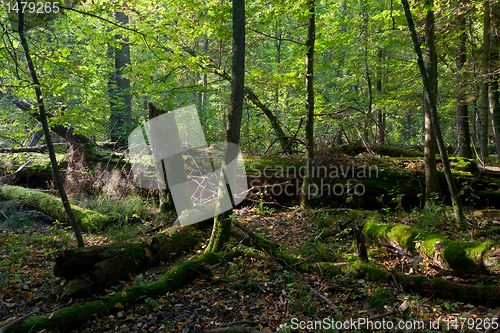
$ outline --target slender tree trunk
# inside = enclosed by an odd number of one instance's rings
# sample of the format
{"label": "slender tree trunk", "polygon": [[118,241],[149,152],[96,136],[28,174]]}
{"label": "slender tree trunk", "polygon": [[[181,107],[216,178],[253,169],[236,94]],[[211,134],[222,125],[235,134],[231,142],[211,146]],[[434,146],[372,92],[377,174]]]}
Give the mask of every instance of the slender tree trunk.
{"label": "slender tree trunk", "polygon": [[456,51],[457,81],[458,86],[457,101],[457,116],[458,156],[468,158],[472,158],[472,151],[470,141],[469,117],[468,112],[467,93],[466,95],[467,83],[466,71],[464,68],[467,59],[466,50],[467,35],[466,32],[466,15],[464,7],[465,5],[464,1],[460,1],[459,5],[458,32],[458,46]]}
{"label": "slender tree trunk", "polygon": [[371,115],[373,110],[373,95],[372,82],[368,60],[368,15],[365,9],[361,14],[364,19],[363,29],[364,49],[364,58],[365,72],[365,76],[367,83],[368,96],[367,115],[364,119],[363,124],[363,128],[364,138],[367,142],[371,141],[371,137],[372,131],[370,130],[371,126],[369,125],[372,121]]}
{"label": "slender tree trunk", "polygon": [[307,3],[309,15],[308,22],[308,33],[306,43],[306,93],[306,111],[305,132],[306,154],[306,176],[304,177],[301,195],[301,205],[303,208],[307,208],[311,206],[311,197],[312,177],[311,172],[314,167],[314,94],[314,87],[313,83],[314,73],[314,54],[315,32],[315,0],[308,0]]}
{"label": "slender tree trunk", "polygon": [[[238,145],[240,140],[240,130],[242,118],[244,99],[245,38],[245,0],[233,0],[233,32],[231,90],[230,101],[226,134],[226,142]],[[213,229],[210,241],[205,252],[218,252],[222,251],[230,236],[232,220],[231,221],[232,209],[215,216]],[[224,179],[229,180],[225,182],[230,185],[231,179],[227,179],[228,175],[235,175],[235,172],[226,172],[226,167],[229,163],[237,158],[239,151],[238,146],[228,145],[222,165],[221,170],[221,180],[219,184],[218,199],[216,213],[218,213],[220,203],[223,197],[228,195],[232,197],[228,186],[224,183]]]}
{"label": "slender tree trunk", "polygon": [[[202,75],[202,79],[203,89],[201,96],[201,104],[203,111],[208,102],[208,100],[209,96],[207,90],[208,84],[208,80],[207,73],[203,73]],[[204,53],[207,54],[209,50],[209,45],[210,41],[209,39],[205,37],[204,40]]]}
{"label": "slender tree trunk", "polygon": [[500,47],[500,3],[498,2],[493,3],[491,8],[492,26],[492,32],[490,38],[490,75],[491,73],[489,88],[489,107],[492,120],[492,126],[498,159],[500,162],[500,93],[499,89],[500,53],[499,51]]}
{"label": "slender tree trunk", "polygon": [[[377,110],[377,126],[376,124],[377,143],[381,145],[385,144],[385,116],[382,108],[378,107]],[[378,76],[376,83],[376,88],[377,96],[379,96],[379,101],[382,97],[383,90],[382,88],[383,68],[382,70],[383,64],[383,52],[381,48],[378,52],[379,63],[379,67]]]}
{"label": "slender tree trunk", "polygon": [[[57,163],[48,125],[44,103],[39,81],[31,57],[28,44],[24,32],[24,15],[21,9],[18,13],[19,20],[18,23],[18,32],[25,55],[28,67],[34,84],[38,107],[40,114],[40,120],[45,136],[54,177],[62,202],[74,231],[77,242],[79,248],[83,248],[84,244],[82,235],[74,217],[72,210],[62,183]],[[22,8],[21,0],[17,0],[18,8]]]}
{"label": "slender tree trunk", "polygon": [[[424,121],[424,143],[425,179],[425,200],[426,204],[430,203],[433,198],[433,193],[438,192],[438,181],[436,164],[436,139],[432,128],[431,113],[429,103],[423,95]],[[435,47],[435,33],[434,4],[434,0],[427,0],[426,5],[429,9],[426,15],[425,22],[425,28],[426,36],[425,43],[426,71],[430,81],[431,89],[433,93],[434,103],[436,103],[438,85],[437,74],[437,57]]]}
{"label": "slender tree trunk", "polygon": [[479,135],[480,141],[480,153],[482,161],[486,161],[488,156],[488,118],[489,102],[488,98],[489,82],[489,72],[490,64],[489,66],[490,48],[490,0],[484,0],[483,33],[483,45],[482,68],[482,73],[483,79],[482,83],[481,98],[482,102],[481,107],[482,108],[480,116],[480,131]]}
{"label": "slender tree trunk", "polygon": [[439,123],[436,105],[430,81],[426,71],[417,34],[415,28],[409,5],[407,0],[402,0],[402,2],[409,28],[411,33],[413,45],[417,56],[417,60],[424,87],[425,95],[430,107],[432,125],[435,135],[442,162],[445,175],[449,188],[456,221],[459,228],[465,228],[466,226],[462,203],[454,180],[452,175],[446,147],[442,135]]}
{"label": "slender tree trunk", "polygon": [[[130,125],[131,120],[132,108],[130,91],[130,79],[123,77],[123,69],[127,67],[131,63],[130,52],[130,47],[128,43],[128,38],[123,38],[122,35],[117,35],[113,38],[120,42],[118,47],[107,52],[113,52],[114,58],[114,72],[110,81],[111,97],[111,115],[110,119],[111,133],[111,141],[120,141],[120,145],[124,145],[127,140],[127,134],[128,132],[126,127]],[[122,25],[126,25],[130,22],[128,16],[122,12],[115,12],[115,19]]]}

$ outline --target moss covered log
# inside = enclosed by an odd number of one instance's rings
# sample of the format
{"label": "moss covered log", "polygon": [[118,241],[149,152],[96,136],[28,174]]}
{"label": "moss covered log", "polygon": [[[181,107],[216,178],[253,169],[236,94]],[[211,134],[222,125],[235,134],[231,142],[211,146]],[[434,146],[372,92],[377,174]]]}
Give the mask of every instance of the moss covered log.
{"label": "moss covered log", "polygon": [[172,232],[137,238],[128,241],[99,246],[93,246],[82,249],[67,249],[57,258],[54,268],[54,274],[67,280],[72,280],[86,276],[85,281],[69,286],[66,294],[73,296],[85,296],[90,294],[98,288],[103,288],[120,280],[128,279],[130,273],[138,273],[163,261],[167,262],[176,254],[195,246],[203,240],[198,236],[197,231],[191,228],[173,228],[168,229]]}
{"label": "moss covered log", "polygon": [[430,295],[434,297],[453,300],[480,305],[484,305],[495,306],[500,304],[500,287],[496,285],[488,286],[479,284],[471,285],[461,284],[438,278],[434,278],[423,276],[417,276],[407,275],[395,272],[390,273],[372,264],[357,261],[352,263],[305,263],[299,266],[299,269],[304,270],[314,271],[320,274],[331,276],[339,274],[345,274],[352,278],[362,278],[372,282],[385,283],[390,283],[396,281],[405,291],[418,293],[424,295]]}
{"label": "moss covered log", "polygon": [[208,253],[203,256],[188,261],[176,266],[167,272],[162,278],[155,282],[147,285],[136,285],[130,288],[116,293],[110,297],[81,304],[77,303],[71,306],[57,310],[47,315],[41,316],[33,316],[28,318],[21,324],[8,331],[9,333],[22,332],[39,332],[45,329],[49,332],[70,332],[91,318],[93,315],[109,311],[118,310],[123,306],[128,304],[132,304],[140,299],[147,297],[155,298],[168,292],[176,290],[188,282],[192,280],[200,273],[207,273],[206,265],[214,265],[224,258],[231,258],[235,256],[233,253],[222,253],[218,254]]}
{"label": "moss covered log", "polygon": [[[4,185],[0,187],[0,200],[21,200],[27,204],[27,206],[40,211],[62,222],[69,222],[68,218],[63,206],[61,199],[52,195],[36,190],[15,186]],[[87,231],[98,230],[111,223],[114,222],[115,218],[87,209],[75,205],[71,205],[75,218],[81,230]]]}
{"label": "moss covered log", "polygon": [[[302,260],[289,255],[280,250],[279,246],[252,232],[244,226],[236,222],[235,225],[247,234],[253,244],[269,253],[276,260],[280,262],[285,266],[291,266],[300,271],[313,271],[320,275],[329,276],[333,276],[343,274],[355,279],[362,278],[373,282],[386,283],[393,282],[395,279],[402,288],[409,292],[415,292],[436,297],[483,305],[486,304],[492,306],[500,304],[500,286],[468,285],[455,283],[444,279],[407,275],[395,272],[389,272],[369,263],[363,263],[359,261],[348,263],[334,263],[326,262],[314,263]],[[233,236],[245,242],[245,236],[233,231]]]}
{"label": "moss covered log", "polygon": [[472,272],[479,273],[500,274],[500,245],[491,241],[475,242],[453,241],[439,235],[424,232],[406,225],[391,225],[372,222],[366,222],[363,228],[367,239],[373,243],[392,246],[410,253],[413,255],[426,256],[435,264],[443,269],[458,272]]}

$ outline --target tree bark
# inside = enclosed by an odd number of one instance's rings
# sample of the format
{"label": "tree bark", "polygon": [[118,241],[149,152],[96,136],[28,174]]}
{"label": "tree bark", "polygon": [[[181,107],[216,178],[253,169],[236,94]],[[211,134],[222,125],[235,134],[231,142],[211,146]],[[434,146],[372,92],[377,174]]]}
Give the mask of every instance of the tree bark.
{"label": "tree bark", "polygon": [[[175,255],[195,246],[203,240],[195,235],[192,228],[186,228],[170,227],[167,232],[151,236],[145,236],[127,241],[98,246],[92,246],[82,250],[68,249],[62,252],[56,259],[56,263],[54,267],[54,275],[68,280],[83,279],[87,282],[87,289],[76,292],[87,295],[120,281],[129,279],[130,274],[138,273],[162,262],[169,262]],[[79,297],[74,291],[69,291],[68,296]]]}
{"label": "tree bark", "polygon": [[[426,204],[430,204],[434,197],[433,193],[438,193],[438,178],[436,164],[436,140],[432,126],[430,106],[425,97],[423,95],[424,121],[424,130],[425,134],[424,141],[425,180],[425,200]],[[425,63],[427,73],[433,93],[434,103],[436,103],[438,85],[437,74],[437,56],[435,48],[435,29],[434,6],[434,0],[426,0],[426,6],[429,7],[425,20],[425,30],[426,34],[425,45]]]}
{"label": "tree bark", "polygon": [[482,76],[481,103],[481,113],[479,118],[480,122],[479,130],[480,146],[480,151],[481,159],[486,162],[488,155],[488,118],[489,102],[488,98],[489,82],[489,74],[490,66],[489,62],[490,54],[490,0],[485,0],[484,3],[483,28],[483,44],[482,67]]}
{"label": "tree bark", "polygon": [[[385,145],[385,116],[384,112],[382,108],[378,107],[377,110],[377,121],[376,128],[377,140],[377,144],[381,145]],[[379,66],[378,74],[378,78],[376,81],[376,89],[377,95],[381,100],[383,91],[382,85],[383,79],[383,63],[384,59],[383,55],[383,51],[381,48],[378,52]]]}
{"label": "tree bark", "polygon": [[490,72],[489,97],[489,108],[492,121],[492,128],[494,136],[497,155],[498,160],[500,161],[500,100],[499,81],[500,73],[499,75],[500,67],[500,3],[497,2],[492,2],[491,13],[492,23],[490,41]]}
{"label": "tree bark", "polygon": [[462,202],[451,171],[448,155],[441,132],[434,95],[430,81],[426,71],[417,35],[415,29],[409,5],[407,0],[402,0],[402,2],[408,24],[411,34],[414,48],[417,55],[417,59],[418,65],[423,82],[425,92],[425,96],[430,106],[432,126],[436,137],[437,143],[441,158],[445,175],[450,192],[456,221],[459,228],[465,228],[466,224],[464,215]]}
{"label": "tree bark", "polygon": [[233,23],[231,91],[226,136],[227,146],[221,168],[221,175],[219,185],[216,212],[211,238],[205,252],[220,252],[228,242],[230,237],[232,218],[231,220],[232,209],[224,212],[219,212],[222,199],[228,195],[233,203],[232,194],[228,186],[233,183],[236,172],[227,169],[236,163],[230,163],[234,161],[238,158],[239,150],[240,132],[242,117],[245,87],[244,83],[245,73],[245,0],[233,0]]}
{"label": "tree bark", "polygon": [[472,158],[472,152],[470,140],[469,117],[468,112],[467,91],[467,79],[465,65],[467,60],[466,47],[467,38],[466,29],[467,29],[466,24],[465,0],[458,3],[458,7],[459,13],[457,31],[458,29],[458,46],[456,50],[457,82],[458,89],[457,98],[457,132],[458,156],[468,158]]}
{"label": "tree bark", "polygon": [[[19,21],[18,24],[18,32],[25,55],[28,67],[34,84],[36,97],[40,115],[40,120],[44,131],[49,152],[49,155],[56,184],[64,207],[68,218],[75,234],[78,246],[80,248],[84,247],[83,237],[82,236],[78,225],[73,214],[70,204],[63,186],[58,167],[47,121],[44,103],[39,81],[31,57],[28,44],[24,32],[24,13],[19,9],[18,14]],[[17,0],[18,7],[22,6],[21,0]]]}
{"label": "tree bark", "polygon": [[312,174],[315,162],[314,157],[315,142],[314,141],[314,58],[315,30],[315,0],[307,0],[308,14],[308,32],[306,42],[306,74],[305,78],[306,94],[306,109],[305,132],[306,154],[306,174],[303,180],[301,195],[301,208],[309,208],[312,203],[311,187],[313,186]]}
{"label": "tree bark", "polygon": [[[131,96],[129,91],[131,86],[129,79],[124,77],[123,70],[131,64],[130,51],[130,47],[128,42],[128,38],[124,38],[119,34],[114,36],[119,46],[110,50],[113,55],[114,63],[114,71],[110,80],[110,95],[111,114],[110,118],[111,134],[111,141],[118,142],[122,146],[126,144],[128,131],[127,128],[130,124],[132,111]],[[129,19],[127,15],[120,11],[115,12],[115,18],[123,27],[129,23]]]}

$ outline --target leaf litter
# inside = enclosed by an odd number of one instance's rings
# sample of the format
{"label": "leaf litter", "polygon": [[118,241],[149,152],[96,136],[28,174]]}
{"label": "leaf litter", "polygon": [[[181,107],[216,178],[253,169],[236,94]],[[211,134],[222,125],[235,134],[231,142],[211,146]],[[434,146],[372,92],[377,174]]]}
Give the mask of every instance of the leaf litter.
{"label": "leaf litter", "polygon": [[[72,332],[208,332],[216,328],[235,327],[249,327],[261,332],[292,332],[292,319],[306,322],[331,318],[338,321],[380,317],[395,323],[402,321],[421,320],[427,323],[440,320],[440,328],[427,331],[476,332],[476,329],[453,327],[447,329],[445,323],[470,318],[477,320],[491,319],[496,311],[485,305],[475,305],[406,293],[394,284],[371,283],[363,279],[354,280],[342,275],[328,277],[298,272],[291,267],[285,267],[258,250],[233,243],[242,256],[212,268],[212,276],[200,276],[179,290],[154,298],[144,298],[131,305],[118,304],[110,313],[99,314]],[[106,295],[98,295],[88,299],[60,299],[68,282],[55,277],[52,272],[55,257],[66,247],[75,247],[71,234],[63,225],[41,222],[16,228],[0,223],[0,271],[1,283],[0,306],[0,322],[4,325],[28,313],[49,314],[57,309],[77,303],[82,303]],[[278,244],[289,253],[309,261],[345,262],[354,259],[356,252],[345,211],[326,211],[282,210],[260,206],[235,209],[235,217],[239,222]],[[370,246],[370,260],[384,269],[427,276],[438,276],[462,283],[497,283],[497,278],[492,276],[450,276],[429,264],[425,257],[416,264],[414,259],[388,248]],[[163,263],[106,290],[107,293],[123,292],[133,284],[145,284],[158,280],[170,268],[203,252],[206,242],[171,263]],[[110,241],[105,235],[85,234],[86,246],[106,244]],[[479,220],[473,225],[480,231],[492,226]],[[412,223],[411,218],[402,213],[391,218]],[[206,240],[210,233],[205,231]]]}

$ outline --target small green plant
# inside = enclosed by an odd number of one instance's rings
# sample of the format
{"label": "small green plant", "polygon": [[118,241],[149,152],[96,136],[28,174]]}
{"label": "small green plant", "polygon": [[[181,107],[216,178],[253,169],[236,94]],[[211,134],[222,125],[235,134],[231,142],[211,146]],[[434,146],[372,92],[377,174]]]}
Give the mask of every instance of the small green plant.
{"label": "small green plant", "polygon": [[332,252],[330,247],[329,244],[324,243],[322,242],[318,242],[315,247],[317,254],[318,259],[322,261],[332,261]]}
{"label": "small green plant", "polygon": [[266,216],[270,216],[274,215],[277,211],[276,209],[272,207],[266,206],[263,199],[260,199],[259,205],[258,208],[258,213],[261,215]]}
{"label": "small green plant", "polygon": [[311,222],[315,223],[317,228],[319,229],[327,227],[331,225],[333,221],[333,219],[328,212],[319,212],[311,216]]}
{"label": "small green plant", "polygon": [[29,227],[33,226],[35,222],[31,213],[31,212],[23,208],[23,206],[16,208],[15,206],[11,206],[4,211],[0,211],[0,221],[5,221],[6,226],[12,228],[18,228]]}

